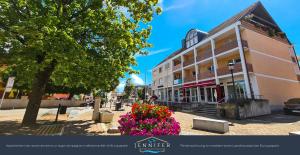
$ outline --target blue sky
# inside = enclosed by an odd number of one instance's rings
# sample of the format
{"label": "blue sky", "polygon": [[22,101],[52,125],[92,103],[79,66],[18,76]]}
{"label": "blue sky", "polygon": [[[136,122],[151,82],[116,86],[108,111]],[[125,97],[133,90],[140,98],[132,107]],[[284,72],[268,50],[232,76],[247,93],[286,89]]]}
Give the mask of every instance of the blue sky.
{"label": "blue sky", "polygon": [[[153,46],[152,48],[148,49],[149,53],[147,56],[138,56],[136,57],[138,65],[133,67],[135,69],[140,71],[140,75],[128,75],[127,77],[131,76],[132,79],[135,84],[144,84],[145,82],[148,84],[152,83],[151,76],[151,69],[166,57],[181,47],[181,41],[185,36],[188,30],[195,28],[199,29],[203,31],[208,31],[249,6],[258,0],[160,0],[160,5],[163,9],[163,13],[159,16],[155,16],[151,24],[153,28],[149,41]],[[300,4],[298,0],[260,0],[280,27],[286,33],[290,40],[295,46],[297,54],[300,55],[300,30],[299,26],[300,22]],[[120,79],[120,84],[117,90],[122,91],[126,79]],[[145,79],[146,74],[146,80]]]}

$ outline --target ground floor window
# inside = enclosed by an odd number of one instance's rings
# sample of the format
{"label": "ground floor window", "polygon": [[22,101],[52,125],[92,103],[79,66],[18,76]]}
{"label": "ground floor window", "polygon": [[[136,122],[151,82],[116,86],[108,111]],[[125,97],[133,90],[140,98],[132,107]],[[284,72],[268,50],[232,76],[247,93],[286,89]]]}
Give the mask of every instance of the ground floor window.
{"label": "ground floor window", "polygon": [[190,96],[191,98],[190,89],[185,89],[185,97],[184,101],[186,102],[190,102]]}
{"label": "ground floor window", "polygon": [[[236,80],[235,85],[236,90],[235,90],[237,98],[242,98],[246,97],[245,85],[244,81],[237,81]],[[227,85],[228,93],[228,98],[233,98],[234,96],[234,90],[232,82],[231,82]]]}
{"label": "ground floor window", "polygon": [[207,97],[207,101],[210,102],[216,102],[216,88],[208,87],[207,89],[206,87]]}
{"label": "ground floor window", "polygon": [[172,101],[172,90],[170,88],[168,91],[168,101]]}
{"label": "ground floor window", "polygon": [[191,101],[193,102],[197,102],[197,88],[191,88]]}
{"label": "ground floor window", "polygon": [[174,100],[175,102],[179,102],[179,90],[174,90]]}
{"label": "ground floor window", "polygon": [[159,98],[158,96],[159,100],[163,101],[165,97],[164,93],[165,95],[164,90],[159,90]]}
{"label": "ground floor window", "polygon": [[200,100],[203,101],[205,101],[205,92],[204,88],[201,88],[199,89],[200,93],[199,91],[200,96]]}

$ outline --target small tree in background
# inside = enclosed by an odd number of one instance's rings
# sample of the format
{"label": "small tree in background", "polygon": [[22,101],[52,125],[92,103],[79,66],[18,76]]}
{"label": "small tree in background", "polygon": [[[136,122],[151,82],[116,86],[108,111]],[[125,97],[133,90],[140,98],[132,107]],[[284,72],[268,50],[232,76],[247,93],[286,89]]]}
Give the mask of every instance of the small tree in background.
{"label": "small tree in background", "polygon": [[134,86],[132,82],[131,83],[131,78],[129,78],[126,80],[126,84],[124,90],[124,94],[123,98],[125,99],[129,99],[132,94],[134,90]]}
{"label": "small tree in background", "polygon": [[145,88],[139,88],[137,91],[138,97],[140,100],[145,100]]}

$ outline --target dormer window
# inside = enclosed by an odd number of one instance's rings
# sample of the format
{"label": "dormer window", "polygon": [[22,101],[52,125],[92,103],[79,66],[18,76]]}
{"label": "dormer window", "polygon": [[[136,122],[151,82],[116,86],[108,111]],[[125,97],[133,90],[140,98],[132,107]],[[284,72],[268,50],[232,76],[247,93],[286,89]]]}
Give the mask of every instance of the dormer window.
{"label": "dormer window", "polygon": [[186,38],[186,48],[188,48],[198,43],[198,38],[197,31],[195,30],[191,30],[188,34]]}

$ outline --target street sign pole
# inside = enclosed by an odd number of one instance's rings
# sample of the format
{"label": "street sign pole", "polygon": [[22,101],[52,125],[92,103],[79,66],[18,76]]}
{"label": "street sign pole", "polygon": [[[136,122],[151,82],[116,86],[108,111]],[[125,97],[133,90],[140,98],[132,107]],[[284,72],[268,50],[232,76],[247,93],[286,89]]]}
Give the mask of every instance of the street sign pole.
{"label": "street sign pole", "polygon": [[12,90],[14,82],[15,77],[9,77],[8,81],[7,82],[6,86],[1,99],[0,108],[1,109],[3,101],[4,101],[5,93]]}
{"label": "street sign pole", "polygon": [[6,91],[6,87],[5,89],[2,96],[0,106],[0,110],[1,108],[4,98]]}

